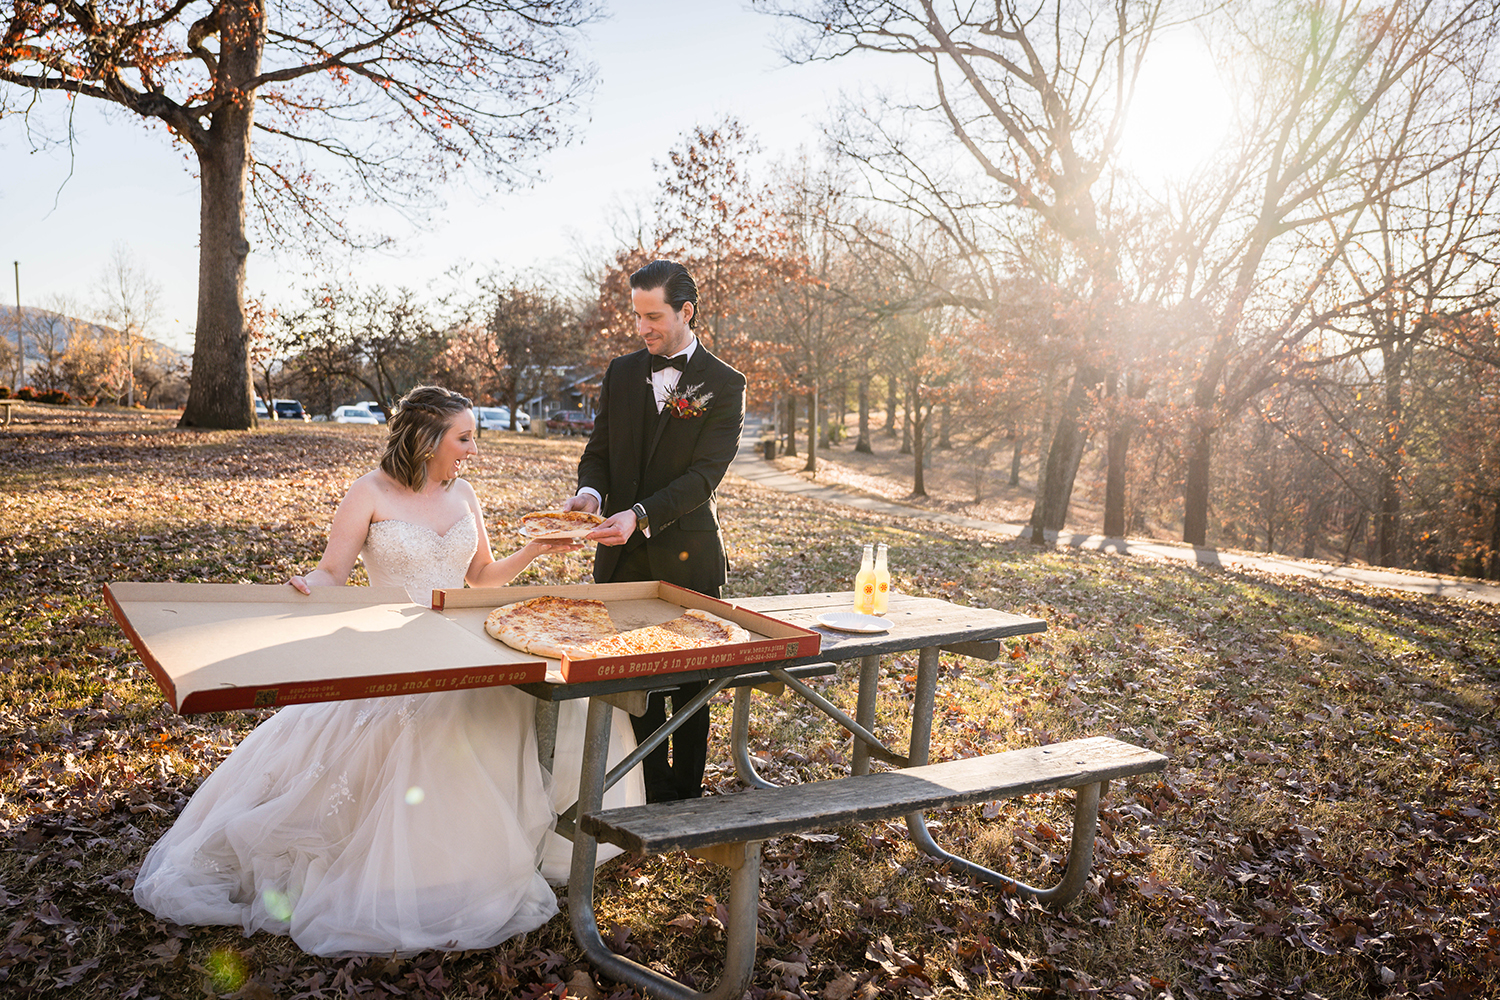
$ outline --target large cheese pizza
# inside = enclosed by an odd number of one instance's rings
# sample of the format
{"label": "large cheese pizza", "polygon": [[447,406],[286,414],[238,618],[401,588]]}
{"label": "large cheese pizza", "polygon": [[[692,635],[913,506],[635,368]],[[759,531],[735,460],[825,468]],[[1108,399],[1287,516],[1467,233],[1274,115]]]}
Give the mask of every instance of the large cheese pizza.
{"label": "large cheese pizza", "polygon": [[672,621],[621,632],[615,627],[602,601],[543,596],[500,607],[487,616],[485,627],[491,636],[517,649],[549,658],[579,660],[599,657],[648,654],[749,641],[750,633],[738,624],[700,609],[689,609]]}

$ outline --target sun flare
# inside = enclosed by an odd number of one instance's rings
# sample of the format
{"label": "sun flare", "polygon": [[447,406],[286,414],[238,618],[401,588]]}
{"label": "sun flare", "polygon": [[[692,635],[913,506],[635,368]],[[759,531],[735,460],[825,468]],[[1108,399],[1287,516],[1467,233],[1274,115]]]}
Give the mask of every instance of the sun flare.
{"label": "sun flare", "polygon": [[1229,121],[1230,102],[1208,50],[1195,35],[1181,32],[1156,39],[1144,61],[1127,117],[1120,150],[1122,165],[1149,183],[1180,178],[1201,164],[1224,139]]}

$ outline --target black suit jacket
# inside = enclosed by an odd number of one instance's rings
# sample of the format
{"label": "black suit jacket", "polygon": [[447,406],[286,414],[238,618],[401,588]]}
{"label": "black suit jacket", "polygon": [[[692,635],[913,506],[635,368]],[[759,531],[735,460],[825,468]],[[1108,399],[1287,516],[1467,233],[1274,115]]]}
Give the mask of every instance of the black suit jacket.
{"label": "black suit jacket", "polygon": [[[604,376],[594,430],[579,462],[578,485],[596,490],[603,497],[602,512],[607,517],[640,503],[648,515],[651,534],[645,541],[653,577],[700,591],[724,585],[727,566],[717,513],[716,490],[736,452],[743,424],[746,377],[711,354],[700,341],[680,378],[679,389],[701,386],[696,393],[713,393],[707,414],[693,418],[678,418],[665,413],[651,418],[650,354],[645,349],[614,359]],[[594,576],[596,582],[609,582],[624,547],[599,545],[596,549]]]}

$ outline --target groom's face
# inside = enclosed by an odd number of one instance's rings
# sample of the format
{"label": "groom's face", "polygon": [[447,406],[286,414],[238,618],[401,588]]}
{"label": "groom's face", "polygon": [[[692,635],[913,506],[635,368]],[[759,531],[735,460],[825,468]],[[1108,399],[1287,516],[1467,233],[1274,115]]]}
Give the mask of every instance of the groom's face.
{"label": "groom's face", "polygon": [[664,288],[632,289],[632,300],[638,331],[651,355],[669,357],[682,351],[691,340],[692,334],[688,324],[692,315],[693,303],[684,303],[682,310],[674,310],[666,300]]}

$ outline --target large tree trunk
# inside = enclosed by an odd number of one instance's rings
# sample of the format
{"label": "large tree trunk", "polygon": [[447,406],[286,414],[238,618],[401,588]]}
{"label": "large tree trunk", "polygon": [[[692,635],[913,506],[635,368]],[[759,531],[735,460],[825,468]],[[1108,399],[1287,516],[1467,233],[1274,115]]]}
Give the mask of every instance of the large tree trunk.
{"label": "large tree trunk", "polygon": [[807,395],[807,407],[808,411],[807,432],[808,456],[803,471],[816,474],[816,459],[819,406],[818,389],[815,383]]}
{"label": "large tree trunk", "polygon": [[914,386],[909,382],[903,386],[903,414],[902,443],[899,449],[899,454],[911,454],[913,449],[912,444],[913,413],[915,396]]}
{"label": "large tree trunk", "polygon": [[874,454],[870,438],[869,418],[870,414],[869,397],[869,377],[860,378],[858,385],[858,437],[855,447],[856,452],[867,454]]}
{"label": "large tree trunk", "polygon": [[[1123,538],[1127,532],[1125,511],[1129,446],[1134,427],[1133,410],[1127,407],[1115,413],[1116,423],[1109,436],[1107,446],[1107,470],[1103,532],[1106,537]],[[1128,374],[1125,378],[1125,395],[1132,400],[1142,398],[1145,393],[1147,379]]]}
{"label": "large tree trunk", "polygon": [[1184,510],[1183,541],[1200,547],[1206,544],[1206,534],[1212,443],[1212,432],[1210,428],[1196,422],[1189,434],[1189,453],[1187,459],[1184,492]]}
{"label": "large tree trunk", "polygon": [[912,436],[912,450],[914,458],[914,474],[913,497],[926,497],[924,471],[924,427],[928,417],[923,415],[920,402],[912,397],[908,402],[908,412],[913,414],[910,421]]}
{"label": "large tree trunk", "polygon": [[1389,567],[1398,565],[1399,530],[1401,514],[1401,500],[1400,483],[1402,476],[1404,436],[1401,387],[1405,366],[1403,353],[1388,347],[1382,349],[1384,376],[1385,429],[1381,459],[1377,474],[1378,502],[1376,526],[1378,565]]}
{"label": "large tree trunk", "polygon": [[1126,533],[1126,465],[1130,438],[1133,430],[1133,421],[1125,416],[1109,435],[1107,447],[1107,472],[1103,532],[1106,537],[1123,538]]}
{"label": "large tree trunk", "polygon": [[[246,263],[249,252],[245,211],[248,188],[254,101],[251,94],[240,101],[227,103],[215,113],[209,130],[192,138],[200,171],[200,257],[196,328],[189,396],[178,426],[243,430],[255,425],[248,347],[248,325],[244,302]],[[219,37],[221,41],[218,75],[226,90],[236,90],[259,74],[264,42],[264,7],[258,0],[241,0],[222,7]]]}
{"label": "large tree trunk", "polygon": [[1488,561],[1487,577],[1491,579],[1500,580],[1500,496],[1496,496],[1492,519]]}
{"label": "large tree trunk", "polygon": [[887,392],[885,433],[886,437],[896,437],[897,433],[895,425],[897,404],[898,380],[894,374],[887,374]]}
{"label": "large tree trunk", "polygon": [[1088,437],[1079,422],[1090,387],[1098,381],[1098,374],[1093,368],[1079,368],[1062,410],[1058,415],[1056,430],[1039,475],[1038,490],[1031,518],[1031,541],[1033,545],[1047,545],[1046,530],[1059,531],[1065,523],[1076,475]]}
{"label": "large tree trunk", "polygon": [[784,455],[793,456],[797,455],[796,433],[798,402],[798,395],[794,392],[788,392],[786,399],[785,430],[785,438]]}

